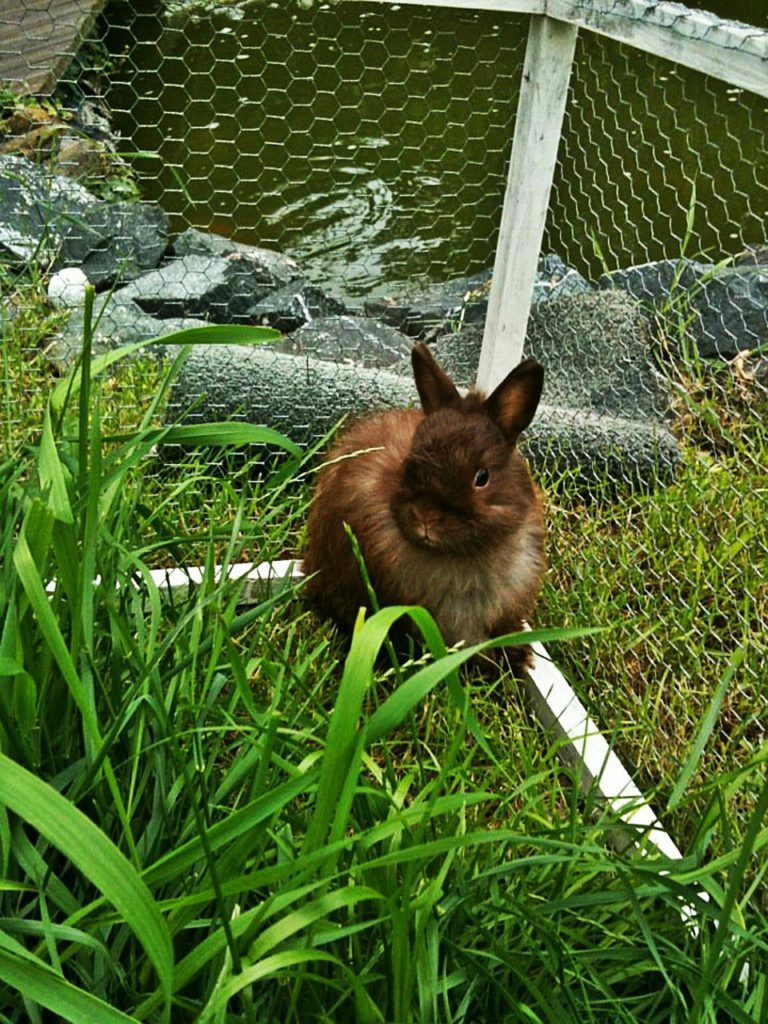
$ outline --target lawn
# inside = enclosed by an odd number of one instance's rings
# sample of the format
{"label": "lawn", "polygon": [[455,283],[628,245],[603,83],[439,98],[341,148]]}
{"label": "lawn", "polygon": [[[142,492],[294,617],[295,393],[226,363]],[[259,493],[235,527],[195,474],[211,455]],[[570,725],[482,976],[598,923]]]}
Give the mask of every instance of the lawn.
{"label": "lawn", "polygon": [[[385,609],[362,625],[350,647],[304,607],[298,587],[241,606],[239,585],[214,579],[213,564],[284,557],[299,546],[316,456],[270,445],[264,473],[264,435],[245,429],[229,439],[236,449],[252,443],[250,460],[223,454],[224,433],[215,430],[173,461],[158,455],[169,442],[192,440],[159,427],[171,370],[148,358],[56,382],[39,353],[52,324],[37,283],[26,281],[6,300],[38,309],[4,332],[5,433],[0,478],[0,889],[0,1019],[4,1021],[387,1022],[738,1022],[768,1020],[764,653],[768,618],[765,395],[728,369],[693,368],[677,380],[677,429],[686,455],[676,483],[652,494],[581,494],[546,476],[551,570],[538,614],[539,627],[607,627],[603,632],[550,639],[550,648],[687,855],[681,863],[662,862],[620,842],[609,812],[558,760],[511,678],[489,683],[457,671],[470,652],[446,653],[430,619],[415,609],[430,651],[416,662],[389,664],[384,641],[398,611]],[[151,566],[207,565],[205,582],[188,596],[166,601],[152,583]]]}

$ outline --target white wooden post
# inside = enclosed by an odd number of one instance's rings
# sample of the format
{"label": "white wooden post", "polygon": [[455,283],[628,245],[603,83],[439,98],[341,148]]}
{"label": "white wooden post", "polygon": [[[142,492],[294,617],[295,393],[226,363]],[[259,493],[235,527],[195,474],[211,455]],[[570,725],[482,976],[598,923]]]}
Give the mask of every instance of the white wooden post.
{"label": "white wooden post", "polygon": [[516,122],[477,381],[479,388],[490,391],[521,359],[536,270],[544,229],[578,30],[575,26],[543,16],[532,16],[529,32]]}

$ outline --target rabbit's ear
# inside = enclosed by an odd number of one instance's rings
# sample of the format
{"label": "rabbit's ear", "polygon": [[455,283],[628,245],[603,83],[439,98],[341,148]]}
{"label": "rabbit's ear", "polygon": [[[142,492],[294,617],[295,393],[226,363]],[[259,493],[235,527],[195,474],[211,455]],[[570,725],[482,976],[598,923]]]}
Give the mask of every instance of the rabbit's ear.
{"label": "rabbit's ear", "polygon": [[533,419],[542,393],[544,374],[543,368],[536,360],[529,358],[522,362],[502,381],[485,401],[485,408],[491,418],[510,442],[514,443],[521,432],[527,428]]}
{"label": "rabbit's ear", "polygon": [[415,381],[424,413],[429,414],[443,407],[457,406],[461,405],[461,398],[457,389],[449,377],[439,366],[427,346],[422,343],[417,343],[412,350],[412,364]]}

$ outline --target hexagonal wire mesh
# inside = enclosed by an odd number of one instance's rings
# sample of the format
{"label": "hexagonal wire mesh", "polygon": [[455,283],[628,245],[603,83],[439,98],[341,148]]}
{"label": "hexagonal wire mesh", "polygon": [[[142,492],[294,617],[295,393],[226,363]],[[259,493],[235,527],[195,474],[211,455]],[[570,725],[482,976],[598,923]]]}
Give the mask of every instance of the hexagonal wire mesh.
{"label": "hexagonal wire mesh", "polygon": [[252,18],[226,4],[213,14],[196,13],[195,5],[164,16],[126,14],[122,26],[116,13],[106,41],[111,52],[121,53],[109,97],[123,135],[149,159],[138,166],[148,198],[162,199],[176,231],[189,224],[235,236],[241,242],[272,246],[297,255],[311,280],[358,300],[399,282],[488,267],[498,216],[499,188],[513,122],[522,41],[520,20],[462,12],[385,9],[381,4],[323,4],[304,10],[298,4],[251,4]]}
{"label": "hexagonal wire mesh", "polygon": [[[624,648],[618,658],[604,649],[597,659],[582,651],[594,675],[593,700],[603,699],[606,663],[614,665],[607,675],[634,698],[621,712],[627,723],[652,718],[655,726],[642,737],[637,729],[630,754],[645,785],[652,785],[657,768],[674,772],[680,757],[682,734],[691,737],[733,652],[743,647],[744,659],[720,714],[718,740],[711,746],[703,774],[749,761],[764,741],[768,695],[765,688],[765,638],[768,633],[768,536],[765,525],[765,432],[768,324],[765,314],[768,253],[765,248],[768,207],[768,100],[709,76],[586,32],[580,32],[543,247],[558,254],[600,288],[621,287],[642,303],[652,325],[651,351],[666,383],[666,417],[682,447],[684,468],[676,482],[649,502],[637,501],[589,534],[588,545],[603,544],[601,558],[569,561],[561,580],[573,616],[585,593],[595,592],[595,572],[611,612],[602,620],[619,626],[607,644]],[[609,341],[619,365],[621,346]],[[574,537],[571,521],[563,539]]]}
{"label": "hexagonal wire mesh", "polygon": [[[110,82],[106,97],[120,142],[109,166],[133,169],[111,177],[111,201],[133,186],[169,217],[171,245],[156,276],[130,245],[120,253],[122,280],[137,278],[121,296],[143,309],[138,326],[104,313],[105,342],[167,329],[170,318],[275,323],[289,335],[288,354],[313,348],[326,358],[327,411],[318,421],[316,395],[274,386],[277,362],[267,363],[262,388],[240,387],[239,372],[203,364],[205,387],[217,392],[207,411],[234,415],[243,401],[275,425],[315,434],[328,427],[363,388],[364,373],[341,374],[351,355],[374,365],[401,360],[410,341],[357,322],[341,357],[331,336],[294,334],[308,319],[368,313],[406,331],[444,341],[443,356],[469,378],[476,360],[524,57],[528,17],[483,11],[357,3],[165,3],[146,13],[120,1],[109,4],[93,33],[92,50],[64,77],[60,93],[75,109],[76,135],[103,141],[97,104],[80,100]],[[605,685],[629,695],[620,714],[649,723],[630,750],[633,761],[655,761],[641,781],[657,781],[658,757],[680,761],[679,731],[689,739],[734,649],[747,650],[709,766],[738,763],[763,739],[765,702],[759,667],[768,628],[764,472],[764,366],[754,351],[765,343],[765,226],[768,203],[767,100],[582,30],[579,39],[542,253],[549,254],[535,298],[563,293],[557,304],[535,306],[528,344],[555,364],[550,402],[609,416],[666,417],[676,449],[675,479],[651,493],[627,494],[622,461],[604,461],[599,502],[566,484],[552,503],[552,578],[541,615],[556,621],[611,621],[612,638],[564,655],[598,700]],[[14,370],[6,359],[6,434],[12,439]],[[58,362],[67,362],[78,324],[48,349]],[[463,280],[450,294],[405,294],[456,277]],[[26,376],[48,373],[37,349],[27,360]],[[142,254],[164,237],[156,212]],[[587,422],[577,413],[563,419],[570,440]],[[242,247],[266,246],[296,259],[270,258]],[[96,79],[87,69],[95,60],[108,63],[108,75]],[[600,294],[610,284],[624,289],[624,298]],[[51,253],[41,279],[57,265]]]}

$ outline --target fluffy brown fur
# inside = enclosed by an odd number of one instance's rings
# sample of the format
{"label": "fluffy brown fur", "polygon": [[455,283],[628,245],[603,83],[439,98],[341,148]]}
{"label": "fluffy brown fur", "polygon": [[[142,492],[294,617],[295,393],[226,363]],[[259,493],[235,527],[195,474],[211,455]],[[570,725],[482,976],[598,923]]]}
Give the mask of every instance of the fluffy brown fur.
{"label": "fluffy brown fur", "polygon": [[542,389],[543,369],[533,360],[524,361],[487,397],[474,390],[463,398],[423,344],[413,349],[413,368],[423,410],[395,410],[372,415],[349,426],[336,440],[320,473],[309,516],[303,570],[311,576],[304,591],[317,609],[350,630],[361,607],[370,603],[343,523],[347,523],[357,537],[379,604],[421,604],[433,614],[448,644],[476,642],[516,630],[532,614],[545,570],[543,518],[540,495],[514,443],[534,416]]}

